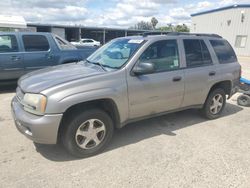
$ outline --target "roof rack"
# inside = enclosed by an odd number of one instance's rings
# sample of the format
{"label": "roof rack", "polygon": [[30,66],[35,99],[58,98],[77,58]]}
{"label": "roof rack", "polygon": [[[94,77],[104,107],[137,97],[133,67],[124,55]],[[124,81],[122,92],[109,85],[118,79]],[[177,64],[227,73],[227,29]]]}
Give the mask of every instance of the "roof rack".
{"label": "roof rack", "polygon": [[221,36],[217,34],[212,34],[200,33],[196,33],[180,32],[166,32],[154,31],[152,32],[145,32],[141,35],[143,35],[143,37],[145,37],[149,35],[162,35],[177,36],[185,35],[190,36],[196,36],[211,37],[222,38]]}

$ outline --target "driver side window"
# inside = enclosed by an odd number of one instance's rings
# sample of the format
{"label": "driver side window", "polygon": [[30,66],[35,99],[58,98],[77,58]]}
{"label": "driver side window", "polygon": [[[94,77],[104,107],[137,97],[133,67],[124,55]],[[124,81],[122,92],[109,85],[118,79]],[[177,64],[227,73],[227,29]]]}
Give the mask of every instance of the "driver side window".
{"label": "driver side window", "polygon": [[169,71],[174,70],[179,68],[179,57],[177,41],[175,40],[164,40],[162,41],[158,41],[154,43],[145,50],[139,59],[139,62],[149,62],[153,63],[156,71],[157,72]]}

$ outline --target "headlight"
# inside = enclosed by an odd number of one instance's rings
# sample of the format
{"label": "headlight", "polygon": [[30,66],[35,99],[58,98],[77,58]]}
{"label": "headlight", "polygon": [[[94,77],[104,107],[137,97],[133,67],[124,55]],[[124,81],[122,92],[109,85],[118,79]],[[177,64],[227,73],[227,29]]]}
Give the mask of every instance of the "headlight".
{"label": "headlight", "polygon": [[23,100],[22,102],[24,106],[24,110],[37,115],[43,115],[45,111],[47,100],[46,96],[40,94],[36,94],[26,93],[24,96]]}

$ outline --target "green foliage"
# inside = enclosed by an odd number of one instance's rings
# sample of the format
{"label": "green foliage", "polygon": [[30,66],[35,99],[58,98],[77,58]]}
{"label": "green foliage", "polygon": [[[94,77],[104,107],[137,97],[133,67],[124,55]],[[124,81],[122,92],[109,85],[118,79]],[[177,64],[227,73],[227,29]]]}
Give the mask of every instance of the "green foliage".
{"label": "green foliage", "polygon": [[174,30],[174,26],[170,24],[166,25],[168,26],[165,26],[157,28],[158,31],[169,32],[175,31]]}
{"label": "green foliage", "polygon": [[0,31],[5,32],[11,32],[15,30],[12,28],[1,28],[0,26]]}
{"label": "green foliage", "polygon": [[178,32],[190,32],[190,29],[184,24],[182,25],[178,25],[175,27],[175,31]]}
{"label": "green foliage", "polygon": [[187,26],[186,24],[180,25],[175,25],[169,24],[166,26],[156,28],[157,23],[158,25],[158,20],[154,17],[152,17],[150,22],[141,21],[134,25],[135,26],[130,27],[130,29],[147,30],[155,30],[165,32],[190,32],[190,30]]}
{"label": "green foliage", "polygon": [[186,26],[188,25],[182,24],[184,25],[177,25],[175,26],[171,24],[166,25],[168,26],[161,27],[156,30],[167,32],[190,32],[190,29]]}
{"label": "green foliage", "polygon": [[152,30],[153,28],[150,22],[140,21],[142,22],[137,22],[139,23],[135,24],[135,26],[129,28],[131,29],[146,30]]}

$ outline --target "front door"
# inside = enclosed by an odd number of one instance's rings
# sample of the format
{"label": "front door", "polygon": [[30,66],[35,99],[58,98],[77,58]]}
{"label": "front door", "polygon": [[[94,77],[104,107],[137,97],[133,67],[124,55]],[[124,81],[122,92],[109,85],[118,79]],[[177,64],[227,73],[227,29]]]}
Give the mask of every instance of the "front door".
{"label": "front door", "polygon": [[137,63],[149,62],[153,64],[155,68],[155,72],[151,74],[147,74],[138,76],[128,76],[127,80],[128,84],[129,106],[130,108],[129,113],[130,119],[137,118],[167,111],[171,111],[180,107],[182,102],[184,91],[184,85],[183,70],[179,69],[180,64],[178,47],[176,40],[165,40],[156,42],[149,46],[143,53],[139,59]]}

